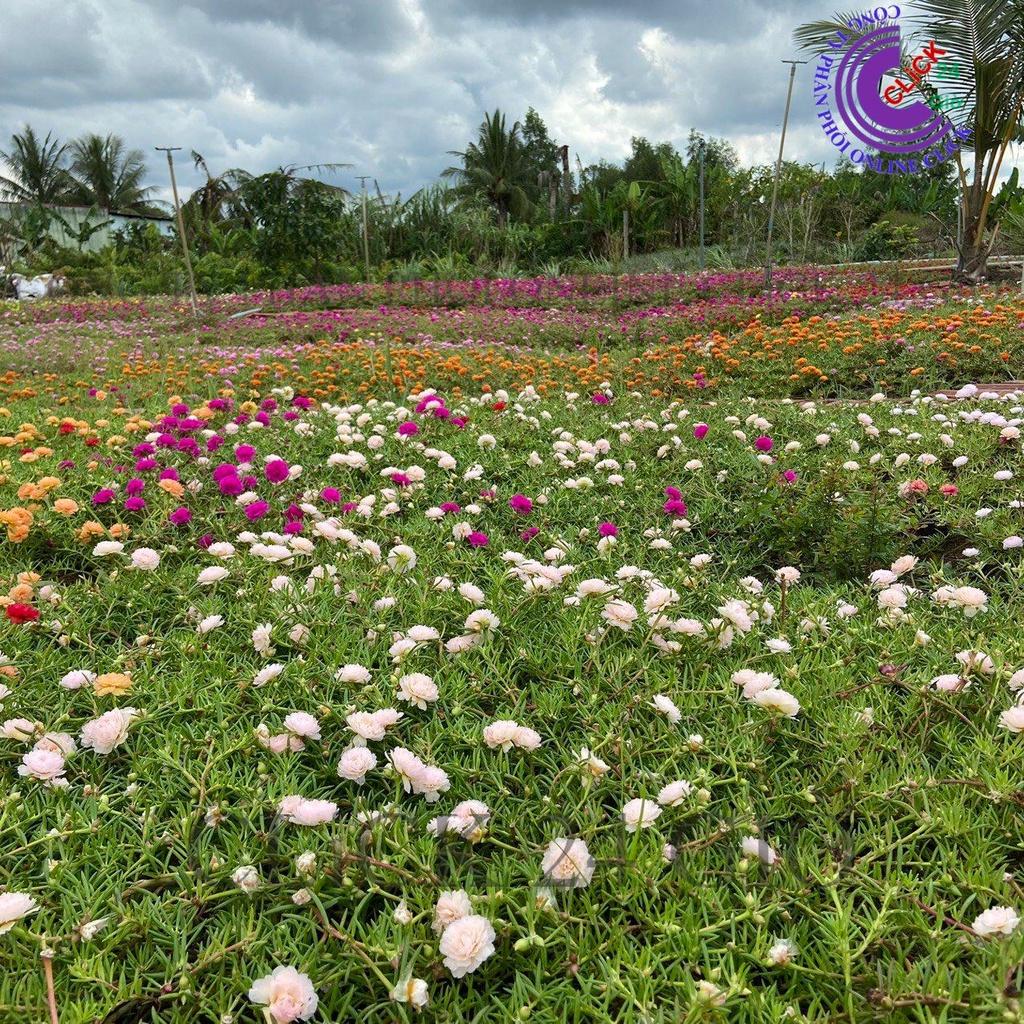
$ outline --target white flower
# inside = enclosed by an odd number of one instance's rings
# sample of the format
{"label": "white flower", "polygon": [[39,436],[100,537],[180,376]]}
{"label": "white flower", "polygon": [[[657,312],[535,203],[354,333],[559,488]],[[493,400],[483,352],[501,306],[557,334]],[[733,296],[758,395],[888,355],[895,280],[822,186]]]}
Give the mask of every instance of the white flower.
{"label": "white flower", "polygon": [[682,804],[692,792],[693,788],[690,782],[683,780],[677,780],[666,785],[659,791],[657,799],[662,806],[673,807]]}
{"label": "white flower", "polygon": [[432,924],[433,931],[438,934],[442,933],[447,927],[455,921],[472,914],[472,906],[468,894],[463,890],[441,891],[436,904]]}
{"label": "white flower", "polygon": [[407,1003],[418,1011],[427,1005],[429,1000],[429,993],[427,983],[422,979],[410,977],[400,982],[391,990],[390,996],[393,1001]]}
{"label": "white flower", "polygon": [[204,617],[197,626],[197,631],[201,636],[223,625],[224,621],[224,617],[219,614],[215,614]]}
{"label": "white flower", "polygon": [[399,545],[392,548],[389,553],[387,559],[388,565],[395,571],[401,573],[406,573],[412,570],[415,566],[417,562],[417,557],[415,551],[407,545]]}
{"label": "white flower", "polygon": [[677,724],[681,719],[681,713],[673,701],[665,695],[657,694],[652,699],[652,704],[655,709],[665,715],[671,724]]}
{"label": "white flower", "polygon": [[560,838],[550,842],[543,857],[541,867],[546,881],[553,885],[574,888],[586,887],[591,881],[596,867],[596,862],[590,853],[586,843],[582,839]]}
{"label": "white flower", "polygon": [[370,671],[362,665],[354,664],[346,664],[336,671],[335,678],[340,682],[364,685],[370,681],[371,677]]}
{"label": "white flower", "polygon": [[623,808],[621,814],[627,832],[633,833],[641,829],[649,827],[662,814],[662,808],[654,801],[648,799],[636,798],[628,802]]}
{"label": "white flower", "polygon": [[788,940],[780,940],[772,945],[768,952],[768,960],[770,964],[777,966],[784,966],[789,964],[796,954],[796,949],[794,944]]}
{"label": "white flower", "polygon": [[741,850],[746,857],[756,857],[763,863],[770,866],[775,864],[779,860],[779,856],[771,846],[762,839],[754,836],[746,836],[741,843]]}
{"label": "white flower", "polygon": [[19,920],[37,912],[39,907],[35,899],[27,894],[16,892],[5,892],[0,894],[0,935],[10,931]]}
{"label": "white flower", "polygon": [[979,914],[972,923],[972,928],[980,937],[987,938],[997,936],[1009,936],[1016,930],[1020,923],[1020,919],[1017,913],[1012,908],[1003,906],[995,906]]}
{"label": "white flower", "polygon": [[142,714],[138,709],[130,707],[112,709],[99,717],[85,723],[82,728],[80,736],[82,746],[93,749],[98,754],[108,754],[126,740],[131,724]]}
{"label": "white flower", "polygon": [[197,583],[202,586],[211,586],[227,578],[230,574],[228,570],[219,566],[213,566],[205,568],[201,571],[197,579]]}
{"label": "white flower", "polygon": [[801,706],[797,698],[783,689],[777,687],[761,690],[754,694],[751,699],[756,705],[789,718],[795,718],[799,713]]}
{"label": "white flower", "polygon": [[366,746],[354,746],[343,753],[337,767],[338,776],[360,784],[364,783],[367,773],[377,766],[377,758]]}
{"label": "white flower", "polygon": [[97,543],[94,547],[92,553],[99,557],[116,555],[122,553],[124,549],[123,542],[106,540]]}
{"label": "white flower", "polygon": [[160,565],[160,554],[151,548],[144,547],[135,550],[132,554],[131,558],[131,562],[134,568],[144,571],[153,571]]}
{"label": "white flower", "polygon": [[602,612],[602,617],[612,626],[625,632],[630,630],[638,615],[637,609],[629,603],[620,599],[613,599],[606,604]]}
{"label": "white flower", "polygon": [[231,876],[233,883],[249,895],[258,889],[262,883],[258,870],[255,866],[249,865],[242,865],[235,869]]}
{"label": "white flower", "polygon": [[437,702],[439,695],[438,688],[431,677],[422,673],[411,673],[401,677],[398,682],[399,691],[398,700],[406,701],[424,711],[428,703]]}
{"label": "white flower", "polygon": [[271,974],[259,979],[251,986],[248,995],[251,1002],[268,1007],[268,1019],[278,1024],[290,1024],[295,1020],[310,1020],[318,1007],[318,998],[309,977],[292,966],[277,966]]}
{"label": "white flower", "polygon": [[1024,732],[1024,705],[1017,704],[1002,712],[999,719],[999,726],[1015,733],[1019,733]]}
{"label": "white flower", "polygon": [[456,979],[474,971],[489,957],[495,952],[496,933],[490,921],[479,915],[468,915],[455,921],[444,930],[439,945],[439,950],[443,955],[445,965]]}

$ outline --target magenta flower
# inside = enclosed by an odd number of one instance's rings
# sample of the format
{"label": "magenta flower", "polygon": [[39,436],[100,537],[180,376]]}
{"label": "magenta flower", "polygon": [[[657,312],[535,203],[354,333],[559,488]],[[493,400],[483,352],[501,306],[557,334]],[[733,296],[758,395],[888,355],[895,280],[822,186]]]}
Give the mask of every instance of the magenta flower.
{"label": "magenta flower", "polygon": [[337,488],[331,487],[324,487],[321,492],[321,497],[325,502],[332,503],[339,503],[341,496],[340,492]]}
{"label": "magenta flower", "polygon": [[248,520],[253,521],[257,521],[267,514],[270,506],[266,501],[258,500],[245,506],[244,512]]}
{"label": "magenta flower", "polygon": [[526,515],[532,511],[533,503],[531,499],[524,495],[520,494],[515,494],[510,498],[508,503],[510,508],[515,512],[519,514]]}
{"label": "magenta flower", "polygon": [[524,542],[528,542],[538,535],[540,531],[538,527],[532,526],[523,530],[520,534],[520,539]]}
{"label": "magenta flower", "polygon": [[766,435],[761,435],[754,441],[754,447],[761,452],[770,452],[774,446],[772,438]]}
{"label": "magenta flower", "polygon": [[604,392],[597,392],[592,395],[591,399],[594,404],[601,405],[607,405],[610,401],[609,397]]}
{"label": "magenta flower", "polygon": [[613,522],[602,522],[598,528],[598,533],[600,537],[614,537],[618,535],[618,528]]}
{"label": "magenta flower", "polygon": [[185,507],[178,507],[169,514],[169,520],[173,525],[180,526],[186,525],[192,520],[192,515],[189,509]]}
{"label": "magenta flower", "polygon": [[131,496],[126,499],[124,503],[125,510],[130,511],[140,511],[146,508],[146,502],[141,496]]}
{"label": "magenta flower", "polygon": [[409,421],[405,421],[400,424],[397,431],[400,436],[407,437],[415,435],[419,432],[419,427],[415,422]]}
{"label": "magenta flower", "polygon": [[234,448],[235,457],[241,462],[251,462],[256,454],[256,450],[253,446],[246,444],[240,444]]}
{"label": "magenta flower", "polygon": [[98,506],[108,504],[114,499],[115,493],[113,489],[105,488],[96,492],[92,498],[92,504]]}
{"label": "magenta flower", "polygon": [[264,471],[266,479],[272,483],[280,483],[287,479],[289,474],[289,469],[288,465],[284,460],[278,459],[272,459],[266,465]]}
{"label": "magenta flower", "polygon": [[666,514],[677,516],[685,516],[687,513],[687,505],[682,499],[671,498],[664,503],[663,508]]}
{"label": "magenta flower", "polygon": [[797,479],[797,473],[792,470],[784,470],[781,475],[782,480],[789,484],[795,483]]}
{"label": "magenta flower", "polygon": [[473,547],[484,547],[488,545],[489,539],[485,533],[477,531],[474,531],[467,536],[467,542]]}
{"label": "magenta flower", "polygon": [[709,426],[705,423],[701,422],[694,426],[693,433],[694,439],[701,440],[709,433]]}
{"label": "magenta flower", "polygon": [[461,512],[461,506],[454,502],[444,502],[439,506],[442,511],[447,514],[457,514]]}

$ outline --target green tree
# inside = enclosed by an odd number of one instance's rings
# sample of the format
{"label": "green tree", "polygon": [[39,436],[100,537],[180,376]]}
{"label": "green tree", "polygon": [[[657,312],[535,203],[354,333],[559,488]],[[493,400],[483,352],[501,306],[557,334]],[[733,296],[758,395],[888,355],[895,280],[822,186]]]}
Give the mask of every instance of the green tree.
{"label": "green tree", "polygon": [[22,132],[13,134],[9,147],[0,152],[0,156],[10,169],[10,176],[0,176],[0,196],[11,202],[41,205],[56,205],[70,201],[75,189],[75,183],[67,168],[67,156],[68,146],[48,133],[41,141],[32,128],[26,125]]}
{"label": "green tree", "polygon": [[457,190],[462,197],[481,197],[494,209],[499,227],[504,228],[511,217],[525,218],[532,207],[528,194],[530,166],[522,136],[522,128],[518,121],[507,129],[505,116],[498,109],[492,114],[486,114],[476,142],[471,142],[465,151],[453,151],[449,154],[460,158],[463,166],[446,168],[444,176],[456,179]]}
{"label": "green tree", "polygon": [[548,203],[551,197],[557,197],[561,176],[561,170],[559,165],[560,147],[551,139],[544,121],[536,110],[529,107],[522,123],[521,131],[527,179],[526,190],[532,203],[538,206]]}
{"label": "green tree", "polygon": [[150,213],[152,209],[147,200],[155,188],[143,184],[147,170],[143,154],[140,150],[127,148],[124,140],[113,134],[102,136],[91,132],[72,142],[70,147],[71,171],[77,183],[76,196],[80,202],[94,206],[106,212]]}

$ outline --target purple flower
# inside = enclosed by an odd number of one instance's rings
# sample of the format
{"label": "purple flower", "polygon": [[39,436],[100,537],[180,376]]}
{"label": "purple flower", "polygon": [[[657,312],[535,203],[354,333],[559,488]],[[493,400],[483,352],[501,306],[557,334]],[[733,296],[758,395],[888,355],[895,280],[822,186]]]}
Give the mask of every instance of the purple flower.
{"label": "purple flower", "polygon": [[287,479],[289,475],[289,468],[287,463],[281,459],[272,459],[266,464],[264,472],[267,480],[272,483],[280,483]]}
{"label": "purple flower", "polygon": [[532,511],[533,503],[531,499],[524,495],[520,494],[515,494],[510,498],[508,503],[511,509],[518,514],[527,515]]}

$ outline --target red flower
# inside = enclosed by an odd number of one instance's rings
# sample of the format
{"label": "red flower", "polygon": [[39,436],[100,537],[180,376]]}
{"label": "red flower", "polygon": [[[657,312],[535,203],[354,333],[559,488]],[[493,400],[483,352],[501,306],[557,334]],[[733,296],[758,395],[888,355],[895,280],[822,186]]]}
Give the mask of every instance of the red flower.
{"label": "red flower", "polygon": [[492,406],[493,410],[497,412],[505,409],[508,403],[501,401],[497,401],[499,402],[494,402]]}
{"label": "red flower", "polygon": [[21,624],[37,620],[40,614],[38,610],[30,605],[19,603],[12,603],[6,607],[5,612],[8,619],[14,623]]}

